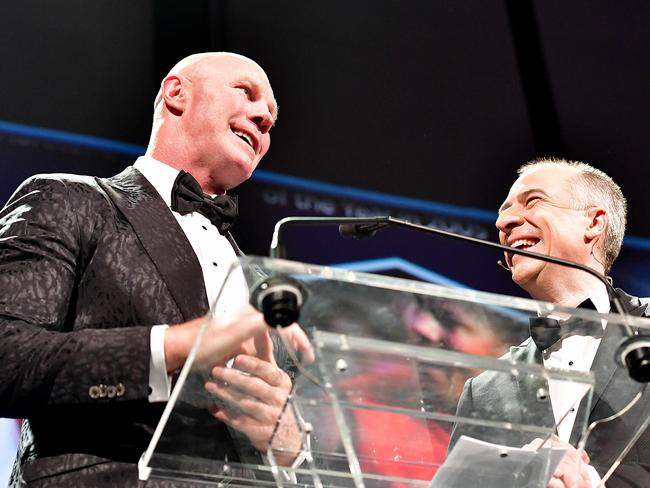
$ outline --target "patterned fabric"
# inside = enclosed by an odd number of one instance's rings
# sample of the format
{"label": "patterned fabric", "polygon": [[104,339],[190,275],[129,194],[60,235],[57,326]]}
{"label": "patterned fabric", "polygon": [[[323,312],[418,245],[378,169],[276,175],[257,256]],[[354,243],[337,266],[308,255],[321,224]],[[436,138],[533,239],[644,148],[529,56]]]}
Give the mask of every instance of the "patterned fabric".
{"label": "patterned fabric", "polygon": [[[164,405],[148,403],[149,336],[151,325],[182,322],[207,313],[208,307],[200,266],[175,218],[145,178],[136,170],[128,167],[122,174],[106,179],[68,175],[40,175],[27,180],[15,193],[0,214],[0,416],[25,418],[17,462],[23,467],[13,473],[11,487],[30,481],[31,486],[139,486],[134,465],[148,444]],[[122,395],[89,395],[92,386],[123,385]],[[229,437],[222,424],[210,436],[222,445]]]}

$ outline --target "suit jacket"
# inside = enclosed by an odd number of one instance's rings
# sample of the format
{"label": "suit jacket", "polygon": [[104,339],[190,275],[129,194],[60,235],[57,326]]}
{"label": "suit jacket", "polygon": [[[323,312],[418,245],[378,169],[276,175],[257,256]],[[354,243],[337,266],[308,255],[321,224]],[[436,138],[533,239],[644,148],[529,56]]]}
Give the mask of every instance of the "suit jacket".
{"label": "suit jacket", "polygon": [[[33,486],[139,486],[135,465],[151,438],[165,403],[149,403],[150,330],[152,325],[181,323],[204,314],[209,310],[201,267],[186,237],[171,212],[148,181],[131,166],[117,176],[106,179],[68,175],[39,175],[21,184],[0,214],[0,416],[25,418],[17,462],[11,483],[33,482]],[[208,446],[217,457],[232,448],[226,426],[211,421]]]}
{"label": "suit jacket", "polygon": [[[457,415],[465,417],[498,419],[516,424],[526,423],[522,417],[527,413],[536,412],[535,424],[541,427],[552,428],[555,422],[549,397],[541,401],[537,393],[540,388],[549,388],[543,379],[531,379],[525,375],[517,376],[487,372],[467,381],[458,404]],[[584,398],[578,409],[575,425],[588,425],[595,420],[607,418],[625,407],[644,386],[629,378],[627,369],[616,364],[614,352],[623,338],[620,327],[607,327],[591,368],[594,373],[595,382],[591,408],[587,411]],[[598,425],[588,437],[585,449],[590,457],[590,464],[603,476],[636,430],[640,419],[650,415],[650,391],[645,393],[632,409],[620,418]],[[650,487],[650,431],[645,431],[606,484],[608,488]],[[458,424],[454,430],[450,444],[450,450],[462,434],[490,441],[497,438],[512,446],[521,446],[540,436],[515,429],[507,432],[505,439],[503,430],[496,431],[480,425],[472,426]],[[542,364],[542,356],[530,337],[519,346],[513,347],[504,358],[526,363]],[[641,299],[628,295],[621,290],[616,290],[628,314],[635,316],[650,316],[647,306],[648,299]],[[580,431],[574,428],[570,443],[576,446]]]}

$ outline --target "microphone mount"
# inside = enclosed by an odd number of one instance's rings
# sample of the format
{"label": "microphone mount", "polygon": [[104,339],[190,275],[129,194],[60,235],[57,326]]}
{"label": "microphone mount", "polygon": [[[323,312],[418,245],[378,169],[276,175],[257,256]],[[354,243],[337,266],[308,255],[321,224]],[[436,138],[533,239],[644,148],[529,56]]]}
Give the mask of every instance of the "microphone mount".
{"label": "microphone mount", "polygon": [[513,254],[522,255],[550,263],[584,271],[596,278],[605,285],[611,302],[622,319],[621,325],[627,337],[617,350],[616,359],[619,363],[627,368],[631,377],[637,381],[645,383],[650,382],[650,341],[636,335],[628,323],[626,310],[612,285],[605,276],[585,265],[563,259],[509,246],[426,226],[389,216],[366,217],[368,218],[344,217],[287,217],[277,222],[275,226],[270,249],[269,256],[273,258],[286,258],[286,250],[281,244],[284,229],[288,226],[295,225],[329,225],[338,224],[340,234],[344,237],[360,239],[371,237],[380,229],[389,226],[395,226],[430,233],[463,241]]}
{"label": "microphone mount", "polygon": [[[280,220],[275,225],[269,252],[269,257],[274,258],[285,259],[287,254],[285,247],[281,244],[284,240],[284,230],[290,226],[314,226],[339,225],[339,229],[343,237],[351,237],[359,239],[367,237],[372,237],[376,231],[385,226],[390,225],[392,217],[381,216],[381,217],[316,217],[287,217]],[[352,236],[354,232],[358,232],[358,236]],[[360,229],[357,231],[355,226],[360,226]]]}

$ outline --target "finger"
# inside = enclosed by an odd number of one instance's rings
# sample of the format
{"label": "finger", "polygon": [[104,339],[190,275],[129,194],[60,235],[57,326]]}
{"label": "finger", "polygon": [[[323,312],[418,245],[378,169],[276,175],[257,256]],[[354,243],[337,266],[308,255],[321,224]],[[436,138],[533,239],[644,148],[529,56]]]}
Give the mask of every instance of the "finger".
{"label": "finger", "polygon": [[582,462],[586,465],[588,465],[590,462],[590,458],[587,453],[584,449],[578,449],[578,452],[581,458]]}
{"label": "finger", "polygon": [[266,328],[264,332],[259,334],[254,337],[254,341],[256,352],[256,356],[261,359],[272,365],[276,365],[275,359],[273,353],[273,344],[267,329]]}
{"label": "finger", "polygon": [[214,415],[216,419],[224,423],[230,427],[246,435],[249,439],[252,445],[259,450],[263,451],[267,449],[275,429],[275,423],[264,424],[256,421],[245,415],[233,415],[226,411],[220,410]]}
{"label": "finger", "polygon": [[217,411],[223,412],[223,415],[227,415],[230,420],[237,418],[244,417],[260,425],[267,425],[274,426],[282,413],[282,404],[274,404],[263,401],[256,397],[247,395],[230,383],[227,384],[220,382],[206,382],[205,387],[206,391],[212,395],[218,408]]}
{"label": "finger", "polygon": [[535,450],[537,450],[542,444],[544,439],[536,438],[529,443],[523,446],[522,447],[526,449]]}
{"label": "finger", "polygon": [[215,415],[220,412],[231,420],[242,416],[248,417],[256,422],[268,424],[275,424],[279,415],[279,409],[265,404],[258,399],[241,393],[230,385],[225,385],[219,382],[206,382],[205,387],[206,391],[214,397],[217,407]]}
{"label": "finger", "polygon": [[287,374],[274,364],[254,356],[246,355],[240,355],[235,358],[233,367],[240,371],[247,373],[252,376],[260,379],[272,387],[291,387],[291,381]]}
{"label": "finger", "polygon": [[576,451],[576,457],[565,457],[559,468],[553,476],[562,481],[563,485],[567,488],[575,488],[590,487],[591,485],[590,479],[585,466]]}
{"label": "finger", "polygon": [[246,340],[266,331],[266,324],[261,314],[242,313],[220,321],[215,321],[208,329],[202,343],[202,348],[217,353],[227,356],[238,350]]}
{"label": "finger", "polygon": [[[231,368],[215,367],[212,371],[212,376],[215,382],[232,390],[237,390],[237,395],[254,398],[258,401],[276,408],[282,408],[291,389],[292,384],[287,374],[277,369],[278,373],[286,377],[281,379],[282,384],[280,387],[271,385],[259,377]],[[250,357],[255,361],[268,365],[269,364],[256,358]]]}
{"label": "finger", "polygon": [[295,323],[287,327],[278,329],[277,327],[274,331],[284,339],[284,342],[290,346],[292,350],[301,352],[303,361],[307,363],[313,363],[315,360],[315,354],[309,339],[303,329],[296,323]]}
{"label": "finger", "polygon": [[220,386],[213,382],[206,382],[204,386],[205,390],[211,395],[213,402],[208,405],[208,410],[213,416],[217,417],[218,412],[223,411],[227,411],[239,415],[243,413],[236,403],[225,398],[225,396],[220,395]]}

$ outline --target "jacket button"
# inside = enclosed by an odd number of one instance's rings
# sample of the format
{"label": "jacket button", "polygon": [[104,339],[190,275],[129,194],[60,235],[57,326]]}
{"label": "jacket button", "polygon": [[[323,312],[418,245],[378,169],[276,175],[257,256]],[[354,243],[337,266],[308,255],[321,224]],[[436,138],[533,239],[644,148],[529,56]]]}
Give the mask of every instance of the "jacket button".
{"label": "jacket button", "polygon": [[121,383],[118,383],[116,386],[116,393],[117,397],[121,397],[125,395],[126,390],[125,386]]}
{"label": "jacket button", "polygon": [[95,399],[99,398],[100,394],[100,391],[98,386],[94,385],[90,387],[88,392],[90,397],[90,398]]}
{"label": "jacket button", "polygon": [[101,398],[105,398],[107,396],[107,392],[106,385],[100,384],[99,387],[99,393]]}
{"label": "jacket button", "polygon": [[107,397],[110,398],[114,398],[116,395],[117,391],[117,387],[113,385],[109,385],[106,387]]}

